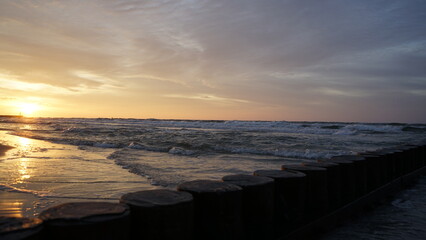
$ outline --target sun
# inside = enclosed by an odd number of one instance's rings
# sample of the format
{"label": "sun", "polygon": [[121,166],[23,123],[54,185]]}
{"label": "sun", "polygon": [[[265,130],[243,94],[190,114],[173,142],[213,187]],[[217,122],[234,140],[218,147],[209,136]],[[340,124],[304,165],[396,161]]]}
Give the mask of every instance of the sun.
{"label": "sun", "polygon": [[20,104],[19,105],[19,112],[24,115],[27,116],[32,114],[41,108],[40,107],[38,104],[34,103],[22,103]]}

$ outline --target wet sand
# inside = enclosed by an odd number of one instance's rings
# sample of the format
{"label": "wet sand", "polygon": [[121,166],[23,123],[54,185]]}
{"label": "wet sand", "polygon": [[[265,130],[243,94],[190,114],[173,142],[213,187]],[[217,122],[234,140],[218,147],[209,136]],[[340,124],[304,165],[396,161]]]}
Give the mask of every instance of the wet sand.
{"label": "wet sand", "polygon": [[109,149],[85,147],[81,150],[78,146],[65,145],[11,135],[0,130],[0,147],[1,151],[0,160],[0,216],[31,217],[37,216],[41,211],[52,206],[66,202],[95,201],[117,202],[122,195],[129,192],[152,189],[154,188],[147,179],[129,172],[107,157],[116,149]]}
{"label": "wet sand", "polygon": [[[17,217],[22,217],[24,211],[25,213],[28,209],[32,209],[34,205],[37,201],[37,198],[31,194],[15,192],[9,191],[5,189],[0,189],[0,216]],[[6,145],[0,144],[0,157],[4,156],[7,151],[14,148]]]}
{"label": "wet sand", "polygon": [[27,193],[22,193],[4,190],[0,190],[0,216],[15,217],[33,216],[35,214],[31,211],[35,208],[34,207],[38,202],[38,198],[31,194]]}
{"label": "wet sand", "polygon": [[5,155],[6,151],[7,151],[13,148],[13,147],[1,144],[0,145],[0,157]]}

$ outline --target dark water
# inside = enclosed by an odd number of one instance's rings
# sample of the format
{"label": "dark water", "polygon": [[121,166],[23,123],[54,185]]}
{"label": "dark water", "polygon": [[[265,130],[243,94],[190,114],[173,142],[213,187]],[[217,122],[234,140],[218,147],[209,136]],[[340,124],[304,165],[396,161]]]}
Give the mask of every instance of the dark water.
{"label": "dark water", "polygon": [[407,240],[419,240],[426,239],[426,176],[422,176],[414,185],[399,193],[391,199],[369,212],[365,212],[358,218],[345,224],[344,226],[336,229],[324,236],[323,240],[358,239],[363,239],[398,240],[402,239]]}

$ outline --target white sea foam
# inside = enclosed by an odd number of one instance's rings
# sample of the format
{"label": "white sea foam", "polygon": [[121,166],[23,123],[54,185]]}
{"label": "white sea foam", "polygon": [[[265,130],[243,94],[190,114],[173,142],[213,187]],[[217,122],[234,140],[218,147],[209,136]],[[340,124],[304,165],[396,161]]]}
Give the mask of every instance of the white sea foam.
{"label": "white sea foam", "polygon": [[308,149],[304,150],[306,151],[299,151],[279,150],[275,151],[275,156],[287,157],[301,159],[299,158],[306,159],[318,159],[329,158],[333,156],[346,154],[350,154],[350,152],[344,151],[332,151],[328,152],[320,151],[315,151]]}
{"label": "white sea foam", "polygon": [[191,150],[187,150],[182,148],[177,147],[173,147],[167,152],[170,154],[182,155],[191,156],[196,154],[196,152]]}
{"label": "white sea foam", "polygon": [[239,154],[246,154],[265,155],[283,157],[289,158],[304,159],[313,159],[328,158],[333,156],[347,154],[351,154],[351,151],[316,151],[309,149],[299,150],[283,149],[267,150],[247,148],[234,148],[236,149],[228,148],[223,148],[223,147],[219,150],[232,153]]}
{"label": "white sea foam", "polygon": [[143,146],[137,144],[133,142],[132,142],[126,147],[133,149],[144,149],[144,147],[141,147]]}
{"label": "white sea foam", "polygon": [[22,193],[31,194],[37,196],[44,196],[48,193],[46,192],[41,191],[37,191],[21,188],[19,188],[12,186],[4,184],[0,184],[0,190],[6,191],[9,192]]}
{"label": "white sea foam", "polygon": [[386,133],[397,133],[402,132],[403,127],[401,126],[388,125],[368,124],[352,124],[344,127],[343,129],[361,131],[381,132]]}
{"label": "white sea foam", "polygon": [[339,130],[333,133],[333,135],[354,135],[358,132],[356,130],[346,129],[343,129]]}

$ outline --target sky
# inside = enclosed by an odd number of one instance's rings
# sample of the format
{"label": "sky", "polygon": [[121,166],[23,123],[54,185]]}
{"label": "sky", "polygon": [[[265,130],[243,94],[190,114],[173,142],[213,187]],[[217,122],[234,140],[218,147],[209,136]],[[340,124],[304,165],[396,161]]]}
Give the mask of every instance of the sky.
{"label": "sky", "polygon": [[426,123],[426,0],[187,0],[158,0],[154,1],[136,0],[66,0],[60,1],[38,0],[0,0],[0,114],[21,114],[37,117],[99,117],[132,118],[193,119],[382,122]]}

